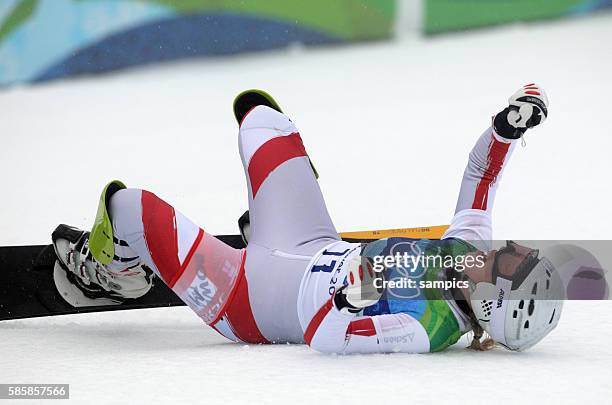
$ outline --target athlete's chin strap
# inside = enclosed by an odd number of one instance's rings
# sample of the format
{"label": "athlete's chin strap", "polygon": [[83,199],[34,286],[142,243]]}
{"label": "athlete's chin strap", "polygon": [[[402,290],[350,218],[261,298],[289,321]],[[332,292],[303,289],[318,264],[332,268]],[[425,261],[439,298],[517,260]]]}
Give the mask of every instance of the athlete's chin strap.
{"label": "athlete's chin strap", "polygon": [[[458,287],[454,286],[450,291],[452,297],[456,303],[460,311],[469,319],[474,322],[476,321],[472,310],[467,300],[462,291]],[[469,278],[464,271],[460,272],[451,267],[446,269],[445,274],[447,280],[451,280],[466,281],[470,286],[473,284]]]}

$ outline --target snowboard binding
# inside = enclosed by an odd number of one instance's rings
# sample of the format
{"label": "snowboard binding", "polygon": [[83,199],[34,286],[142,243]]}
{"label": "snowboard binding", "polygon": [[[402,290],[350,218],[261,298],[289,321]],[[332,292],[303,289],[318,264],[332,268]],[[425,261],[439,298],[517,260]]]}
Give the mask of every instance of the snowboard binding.
{"label": "snowboard binding", "polygon": [[129,299],[137,298],[147,293],[151,289],[153,272],[147,267],[141,264],[114,272],[109,267],[98,262],[93,256],[89,246],[90,240],[90,233],[61,223],[52,234],[53,245],[57,258],[54,268],[53,278],[57,289],[64,300],[74,307],[106,305],[118,305]]}

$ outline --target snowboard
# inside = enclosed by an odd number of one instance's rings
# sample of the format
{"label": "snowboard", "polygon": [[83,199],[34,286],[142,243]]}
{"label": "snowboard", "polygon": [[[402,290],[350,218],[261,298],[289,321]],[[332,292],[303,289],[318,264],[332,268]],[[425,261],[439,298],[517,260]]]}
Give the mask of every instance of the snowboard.
{"label": "snowboard", "polygon": [[[0,321],[7,320],[69,314],[106,311],[178,306],[186,305],[159,279],[154,277],[152,289],[143,296],[136,299],[129,299],[119,303],[91,306],[72,306],[62,298],[56,288],[53,278],[56,256],[52,245],[33,245],[25,246],[0,247]],[[383,238],[394,237],[440,239],[448,226],[431,226],[429,227],[407,228],[340,233],[343,240],[350,242],[365,243]],[[218,235],[218,239],[235,248],[245,248],[241,235]]]}

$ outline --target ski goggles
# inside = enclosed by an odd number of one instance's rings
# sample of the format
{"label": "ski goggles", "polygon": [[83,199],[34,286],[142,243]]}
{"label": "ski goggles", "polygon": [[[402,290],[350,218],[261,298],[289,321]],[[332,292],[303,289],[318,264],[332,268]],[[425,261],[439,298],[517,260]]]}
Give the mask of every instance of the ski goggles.
{"label": "ski goggles", "polygon": [[492,282],[495,283],[498,275],[505,279],[512,280],[512,289],[516,289],[520,286],[531,271],[539,262],[539,250],[526,247],[518,244],[512,241],[507,241],[506,246],[500,249],[496,252],[492,270]]}

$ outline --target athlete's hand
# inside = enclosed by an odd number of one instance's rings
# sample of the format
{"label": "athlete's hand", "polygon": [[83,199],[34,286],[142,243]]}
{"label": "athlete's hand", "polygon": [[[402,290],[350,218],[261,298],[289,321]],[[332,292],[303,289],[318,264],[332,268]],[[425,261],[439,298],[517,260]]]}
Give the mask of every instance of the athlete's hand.
{"label": "athlete's hand", "polygon": [[356,256],[348,264],[348,271],[347,278],[348,284],[344,291],[346,300],[352,307],[360,309],[377,303],[381,297],[384,290],[383,285],[383,273],[374,271],[372,264],[366,257]]}
{"label": "athlete's hand", "polygon": [[509,106],[495,116],[494,121],[494,128],[497,134],[505,138],[514,139],[520,138],[526,130],[540,124],[547,118],[549,101],[545,91],[536,84],[532,83],[524,86],[509,98]]}

